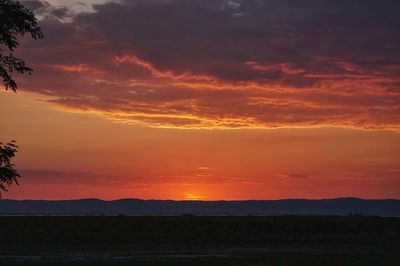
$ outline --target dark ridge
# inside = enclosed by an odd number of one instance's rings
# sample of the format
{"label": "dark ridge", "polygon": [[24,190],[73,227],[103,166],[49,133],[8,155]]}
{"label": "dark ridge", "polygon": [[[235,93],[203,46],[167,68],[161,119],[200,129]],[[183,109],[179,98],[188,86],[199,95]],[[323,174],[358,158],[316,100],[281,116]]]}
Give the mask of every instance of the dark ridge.
{"label": "dark ridge", "polygon": [[315,200],[301,199],[267,200],[225,201],[184,201],[162,200],[122,199],[110,201],[89,198],[87,199],[65,200],[0,200],[0,215],[71,215],[75,214],[82,215],[177,215],[185,214],[200,215],[357,215],[380,216],[400,216],[400,200],[393,199],[375,200],[368,200],[356,198],[344,198]]}

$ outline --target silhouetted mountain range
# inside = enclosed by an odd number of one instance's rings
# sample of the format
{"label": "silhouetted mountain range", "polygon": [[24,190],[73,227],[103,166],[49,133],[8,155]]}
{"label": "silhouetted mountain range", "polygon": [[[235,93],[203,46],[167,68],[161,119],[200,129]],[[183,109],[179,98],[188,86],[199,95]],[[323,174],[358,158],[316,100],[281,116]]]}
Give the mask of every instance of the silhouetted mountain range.
{"label": "silhouetted mountain range", "polygon": [[97,199],[62,200],[58,201],[38,200],[0,200],[0,214],[3,215],[77,215],[182,215],[186,214],[191,215],[344,215],[355,214],[385,216],[400,216],[400,200],[389,199],[387,200],[367,200],[355,198],[339,198],[335,199],[310,200],[302,199],[268,200],[232,201],[182,201],[160,200],[123,199],[112,201],[105,201]]}

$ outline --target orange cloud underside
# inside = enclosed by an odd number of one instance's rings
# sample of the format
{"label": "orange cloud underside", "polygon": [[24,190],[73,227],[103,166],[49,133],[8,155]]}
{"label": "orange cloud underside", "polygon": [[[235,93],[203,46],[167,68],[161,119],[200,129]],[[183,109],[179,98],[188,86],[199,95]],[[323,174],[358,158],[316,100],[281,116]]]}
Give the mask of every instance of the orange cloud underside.
{"label": "orange cloud underside", "polygon": [[[74,65],[53,65],[52,68],[60,75],[61,70],[66,78],[58,77],[59,81],[66,80],[61,86],[67,86],[66,90],[59,92],[50,86],[46,89],[42,87],[39,92],[53,96],[50,101],[69,111],[94,113],[122,123],[135,123],[158,127],[179,128],[229,129],[234,128],[280,128],[284,127],[303,128],[325,127],[329,126],[362,129],[380,129],[399,130],[399,109],[400,99],[398,91],[389,89],[400,81],[390,73],[386,75],[366,73],[342,62],[337,64],[343,68],[359,74],[345,75],[308,73],[304,70],[296,69],[289,64],[282,64],[266,66],[250,61],[244,64],[257,71],[279,71],[285,75],[299,78],[324,76],[324,78],[312,85],[300,88],[277,81],[271,82],[267,80],[230,81],[199,73],[195,74],[188,71],[177,73],[171,70],[161,70],[134,55],[116,56],[109,64],[114,67],[111,71],[82,64]],[[114,78],[112,73],[125,71],[130,75],[126,78]],[[79,94],[70,94],[68,86],[77,86]],[[28,85],[25,89],[35,91],[35,85]]]}

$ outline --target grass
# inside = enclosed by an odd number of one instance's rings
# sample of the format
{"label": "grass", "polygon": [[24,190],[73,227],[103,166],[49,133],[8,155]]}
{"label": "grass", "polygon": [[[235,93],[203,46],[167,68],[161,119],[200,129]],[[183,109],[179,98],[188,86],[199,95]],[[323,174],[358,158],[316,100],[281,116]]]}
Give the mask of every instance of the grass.
{"label": "grass", "polygon": [[0,217],[0,265],[142,265],[400,265],[400,218],[390,218],[355,216],[350,217],[336,216],[227,217],[185,216],[155,217],[133,217],[129,216],[101,217],[72,217]]}

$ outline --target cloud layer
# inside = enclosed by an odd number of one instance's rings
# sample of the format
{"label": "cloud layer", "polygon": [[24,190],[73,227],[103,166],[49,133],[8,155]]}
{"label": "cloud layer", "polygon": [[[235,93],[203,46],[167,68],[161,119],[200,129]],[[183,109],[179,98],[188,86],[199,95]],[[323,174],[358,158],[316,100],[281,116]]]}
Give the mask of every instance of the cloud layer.
{"label": "cloud layer", "polygon": [[201,128],[255,128],[334,126],[400,130],[400,2],[392,0],[379,1],[351,0],[347,1],[283,0],[248,1],[230,0],[209,1],[205,0],[138,0],[94,5],[94,12],[79,13],[41,1],[25,2],[40,14],[42,27],[46,37],[43,41],[35,42],[25,39],[20,51],[36,71],[33,77],[22,77],[20,81],[24,89],[51,96],[54,103],[71,110],[96,113],[118,121],[164,127]]}

